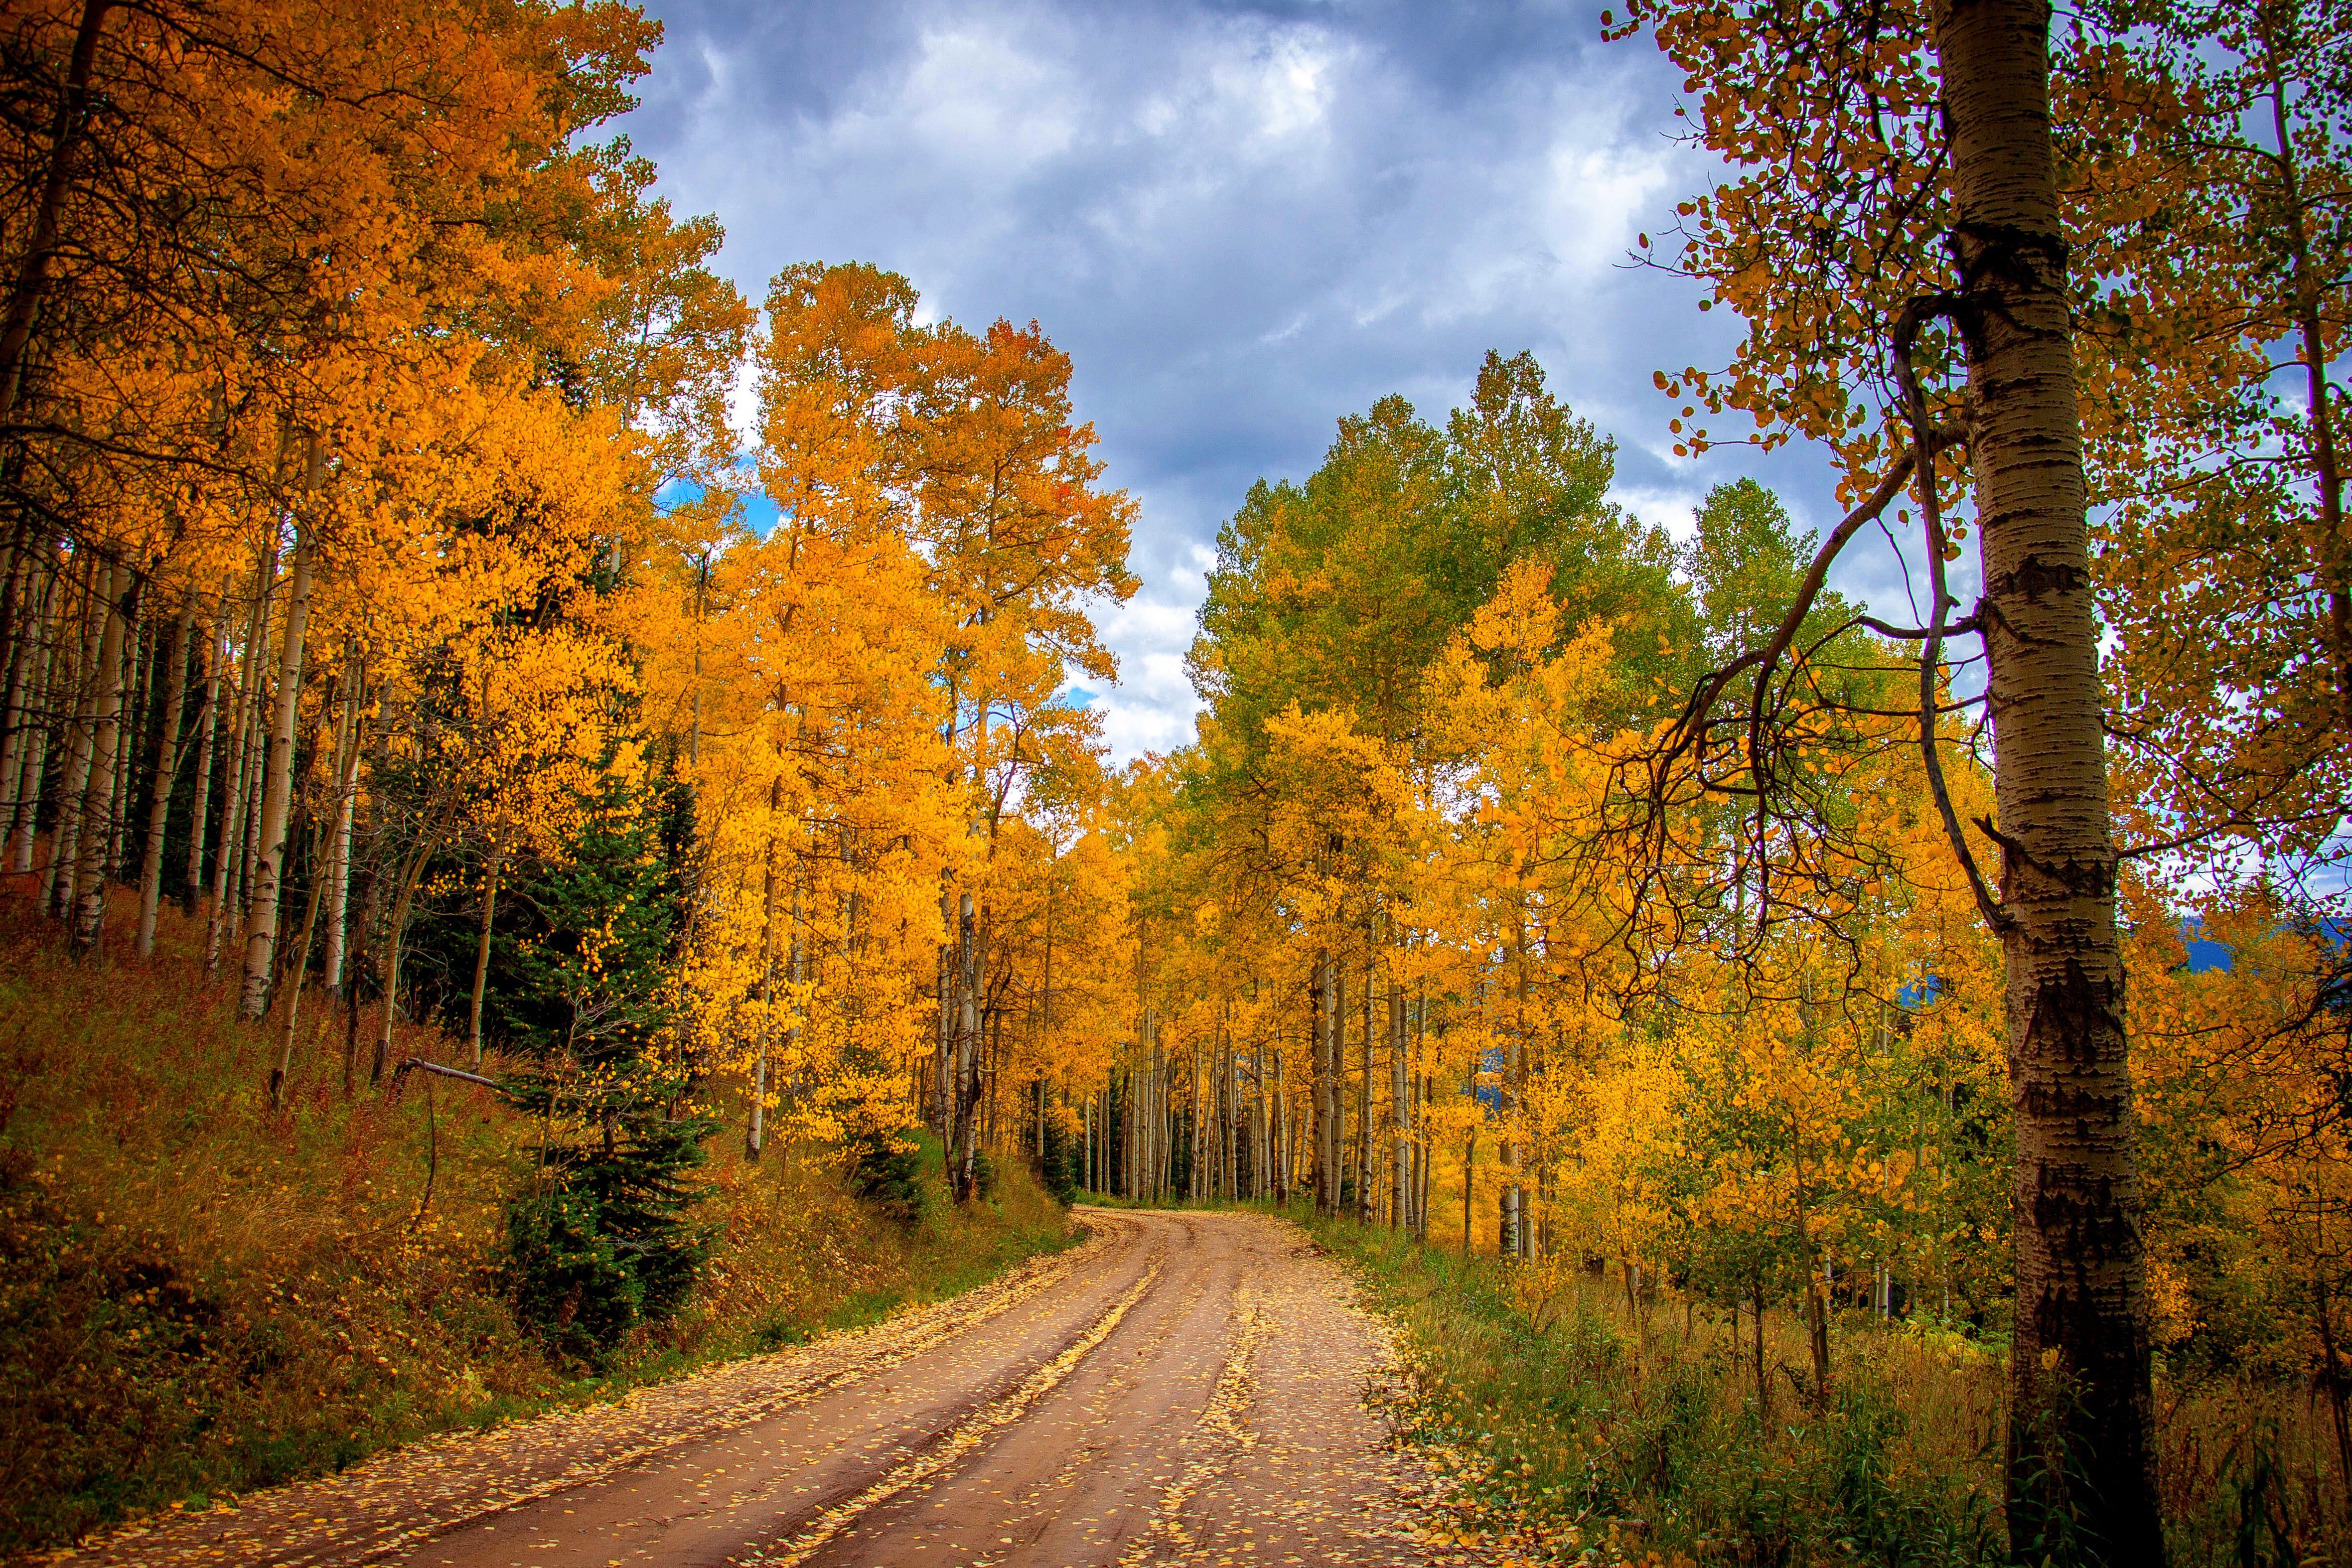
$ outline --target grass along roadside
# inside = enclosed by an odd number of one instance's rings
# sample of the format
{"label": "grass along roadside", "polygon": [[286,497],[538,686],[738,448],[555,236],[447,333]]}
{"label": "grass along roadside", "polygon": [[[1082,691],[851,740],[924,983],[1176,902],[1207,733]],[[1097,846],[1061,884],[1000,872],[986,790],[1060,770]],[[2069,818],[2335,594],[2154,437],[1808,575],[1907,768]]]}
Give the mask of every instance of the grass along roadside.
{"label": "grass along roadside", "polygon": [[[492,1092],[415,1074],[395,1092],[368,1086],[365,1026],[355,1094],[341,1091],[341,1017],[324,1007],[299,1044],[289,1110],[271,1112],[264,1088],[279,1040],[234,1019],[234,977],[203,977],[200,931],[167,916],[157,962],[76,965],[11,901],[0,906],[0,1559],[75,1538],[162,1509],[205,1509],[245,1491],[333,1470],[405,1441],[611,1397],[715,1362],[856,1327],[960,1291],[1076,1238],[1066,1214],[1020,1167],[1005,1171],[991,1201],[959,1209],[946,1199],[933,1147],[915,1162],[917,1191],[895,1214],[854,1195],[830,1152],[776,1146],[756,1166],[717,1139],[702,1216],[721,1227],[710,1263],[681,1315],[639,1334],[600,1370],[559,1363],[512,1320],[491,1265],[502,1209],[531,1131]],[[446,1053],[438,1035],[401,1026],[394,1055]]]}
{"label": "grass along roadside", "polygon": [[[1812,1407],[1803,1328],[1788,1312],[1768,1311],[1762,1338],[1768,1403],[1758,1406],[1753,1317],[1742,1315],[1737,1334],[1722,1310],[1669,1292],[1648,1292],[1629,1306],[1622,1281],[1558,1263],[1522,1270],[1421,1245],[1397,1233],[1291,1214],[1360,1278],[1370,1305],[1395,1325],[1404,1374],[1390,1416],[1454,1487],[1454,1505],[1466,1530],[1520,1563],[1550,1563],[1989,1565],[2011,1561],[2001,1517],[2004,1362],[1999,1354],[1922,1320],[1887,1324],[1859,1312],[1840,1319],[1828,1408]],[[2159,1471],[2174,1568],[2345,1563],[2344,1500],[2311,1392],[2250,1377],[2158,1385]]]}

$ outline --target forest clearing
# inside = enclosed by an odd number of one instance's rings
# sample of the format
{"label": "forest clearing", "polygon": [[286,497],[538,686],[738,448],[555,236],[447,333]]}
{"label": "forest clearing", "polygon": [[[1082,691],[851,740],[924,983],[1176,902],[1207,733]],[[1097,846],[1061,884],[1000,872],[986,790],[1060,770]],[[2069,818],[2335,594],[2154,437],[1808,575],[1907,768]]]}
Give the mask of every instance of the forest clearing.
{"label": "forest clearing", "polygon": [[[1529,52],[1517,7],[1390,21],[1169,5],[1186,47],[1105,47],[1084,103],[1117,137],[1034,120],[1046,68],[1130,17],[891,7],[909,99],[885,115],[870,63],[725,129],[721,215],[679,210],[713,162],[648,157],[698,68],[716,105],[760,49],[831,47],[822,16],[611,0],[13,0],[0,33],[0,1555],[67,1562],[2352,1564],[2352,569],[2336,386],[2352,325],[2352,9],[2336,0],[1633,0]],[[1444,145],[1340,159],[1409,105],[1546,120],[1544,237],[1425,285],[1407,255],[1361,298],[1274,299],[1291,242],[1189,257],[1190,295],[1129,277],[1171,192],[1259,214],[1269,179],[1391,193]],[[719,215],[757,227],[822,154],[934,182],[942,215],[1075,166],[1115,193],[1041,239],[974,217],[910,261],[747,259]],[[1494,301],[1579,277],[1578,329],[1523,333]],[[1171,354],[1145,318],[1202,327],[1230,305],[1243,358]],[[923,214],[877,184],[858,220],[902,238]],[[1612,294],[1559,257],[1601,248]]]}

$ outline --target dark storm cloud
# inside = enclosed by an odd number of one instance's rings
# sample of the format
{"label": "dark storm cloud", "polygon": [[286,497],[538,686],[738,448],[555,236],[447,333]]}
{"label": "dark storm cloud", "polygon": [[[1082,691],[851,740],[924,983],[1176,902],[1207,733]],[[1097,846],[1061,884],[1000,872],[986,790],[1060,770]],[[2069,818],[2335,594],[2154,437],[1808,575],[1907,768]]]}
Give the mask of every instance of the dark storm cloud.
{"label": "dark storm cloud", "polygon": [[[1036,319],[1074,359],[1078,409],[1098,430],[1110,478],[1143,503],[1134,559],[1144,591],[1105,625],[1124,663],[1122,686],[1099,697],[1121,753],[1183,741],[1192,702],[1180,666],[1215,530],[1253,478],[1311,470],[1340,415],[1401,392],[1434,420],[1461,398],[1484,350],[1534,349],[1563,397],[1621,442],[1620,497],[1654,519],[1681,527],[1706,486],[1741,471],[1734,461],[1675,462],[1650,371],[1724,358],[1730,324],[1699,315],[1688,286],[1623,265],[1637,229],[1664,227],[1675,200],[1706,183],[1707,164],[1668,141],[1678,82],[1646,42],[1601,46],[1597,11],[1577,6],[1114,5],[754,5],[656,2],[668,37],[627,128],[681,210],[718,212],[730,234],[724,264],[750,296],[791,261],[862,259],[904,272],[924,291],[926,313],[970,321]],[[1791,453],[1756,471],[1815,522],[1827,506],[1819,457]]]}

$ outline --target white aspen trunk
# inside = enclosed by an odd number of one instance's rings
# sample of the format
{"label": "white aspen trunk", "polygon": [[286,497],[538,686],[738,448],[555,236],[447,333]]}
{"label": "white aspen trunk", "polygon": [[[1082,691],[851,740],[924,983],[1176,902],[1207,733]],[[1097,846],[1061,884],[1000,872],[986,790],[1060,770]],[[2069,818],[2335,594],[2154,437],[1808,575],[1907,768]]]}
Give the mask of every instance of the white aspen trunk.
{"label": "white aspen trunk", "polygon": [[18,825],[25,816],[25,761],[34,730],[31,720],[36,702],[46,699],[40,686],[46,671],[47,582],[43,571],[47,552],[45,545],[40,550],[26,549],[19,563],[22,585],[17,593],[14,646],[9,650],[5,711],[0,711],[0,859],[13,855]]}
{"label": "white aspen trunk", "polygon": [[214,767],[222,669],[226,657],[228,631],[226,622],[227,592],[224,591],[217,601],[206,645],[206,668],[203,700],[197,720],[194,790],[190,819],[189,849],[181,894],[184,909],[190,916],[195,913],[202,896],[203,865],[209,839],[212,773]]}
{"label": "white aspen trunk", "polygon": [[374,1050],[371,1083],[379,1082],[387,1066],[396,1010],[400,966],[404,956],[404,932],[415,892],[429,861],[440,841],[439,828],[429,828],[402,875],[385,936],[385,960],[383,965],[383,1011]]}
{"label": "white aspen trunk", "polygon": [[763,1151],[764,1113],[769,1066],[769,1044],[775,1014],[775,925],[778,900],[775,822],[782,807],[782,775],[772,781],[769,801],[769,827],[763,852],[763,892],[761,941],[761,1011],[746,1136],[746,1158],[757,1161]]}
{"label": "white aspen trunk", "polygon": [[492,940],[496,901],[503,865],[503,855],[494,849],[488,860],[486,883],[483,894],[468,1012],[468,1039],[472,1071],[480,1072],[484,1055],[482,1020]]}
{"label": "white aspen trunk", "polygon": [[346,928],[358,766],[363,746],[360,691],[362,666],[354,655],[345,700],[344,741],[327,874],[326,946],[323,960],[323,987],[331,997],[341,993],[347,943]]}
{"label": "white aspen trunk", "polygon": [[94,674],[95,692],[87,787],[81,810],[80,854],[72,879],[74,946],[85,952],[97,946],[101,931],[109,876],[108,862],[118,775],[116,754],[121,739],[123,658],[127,627],[120,601],[130,591],[129,570],[118,568],[102,575],[104,601],[95,608],[103,617],[103,629]]}
{"label": "white aspen trunk", "polygon": [[306,537],[294,552],[275,714],[268,732],[261,803],[257,821],[255,873],[239,1016],[249,1020],[262,1018],[270,998],[296,756],[295,731],[299,701],[315,544]]}
{"label": "white aspen trunk", "polygon": [[1405,1038],[1403,995],[1400,984],[1391,977],[1387,988],[1388,1043],[1391,1063],[1391,1191],[1387,1220],[1392,1230],[1409,1226],[1409,1185],[1410,1091]]}
{"label": "white aspen trunk", "polygon": [[1957,314],[1968,353],[1969,452],[1975,480],[1998,824],[2003,853],[2000,892],[2016,1150],[2013,1202],[2015,1341],[2011,1354],[2007,1523],[2021,1554],[2059,1514],[2083,1517],[2109,1562],[2163,1563],[2144,1267],[2144,1201],[2136,1168],[2133,1097],[2125,1034],[2125,976],[2116,928],[2116,869],[2105,760],[2098,629],[2089,549],[2065,239],[2052,129],[2048,0],[1932,0],[1929,19],[1949,149],[1953,255],[1963,284]]}
{"label": "white aspen trunk", "polygon": [[[5,826],[9,837],[3,845],[10,872],[21,875],[32,870],[40,787],[47,761],[47,737],[58,691],[57,627],[63,591],[61,576],[49,562],[45,577],[35,629],[38,646],[28,649],[28,672],[19,743],[13,769],[0,778],[10,790],[10,808]],[[32,704],[40,704],[38,723],[33,722]]]}
{"label": "white aspen trunk", "polygon": [[123,683],[118,711],[118,732],[109,818],[109,839],[102,875],[110,882],[127,876],[131,867],[129,852],[130,818],[134,793],[137,758],[146,747],[144,712],[152,683],[153,637],[142,624],[142,612],[128,616]]}
{"label": "white aspen trunk", "polygon": [[250,749],[247,743],[255,674],[263,655],[268,624],[268,600],[274,571],[271,563],[257,571],[256,599],[247,617],[246,636],[238,661],[236,708],[225,762],[220,831],[216,846],[214,898],[207,924],[206,973],[216,970],[231,919],[231,897],[236,888],[236,863],[244,839],[244,802],[248,783]]}
{"label": "white aspen trunk", "polygon": [[[279,1066],[273,1071],[268,1091],[273,1107],[282,1107],[284,1092],[290,1080],[301,1000],[304,992],[308,958],[324,895],[324,883],[314,878],[309,893],[298,941],[289,957],[288,968],[290,975]],[[312,831],[312,851],[315,855],[319,835]]]}
{"label": "white aspen trunk", "polygon": [[163,716],[142,864],[139,914],[135,950],[142,959],[152,956],[162,894],[164,840],[170,801],[182,757],[183,710],[186,695],[186,676],[195,621],[195,601],[192,594],[184,602],[167,645]]}
{"label": "white aspen trunk", "polygon": [[1369,1226],[1374,1221],[1377,1181],[1373,1155],[1374,1100],[1372,1078],[1373,1054],[1374,986],[1371,962],[1369,956],[1361,986],[1359,1054],[1356,1157],[1358,1191],[1357,1216],[1360,1224]]}
{"label": "white aspen trunk", "polygon": [[89,581],[81,594],[83,621],[74,645],[75,657],[71,685],[72,715],[65,732],[67,754],[59,782],[58,815],[52,836],[51,852],[42,880],[42,907],[53,915],[63,915],[72,906],[75,867],[78,860],[83,799],[89,775],[96,682],[100,647],[110,612],[105,607],[111,580],[110,569],[93,563]]}

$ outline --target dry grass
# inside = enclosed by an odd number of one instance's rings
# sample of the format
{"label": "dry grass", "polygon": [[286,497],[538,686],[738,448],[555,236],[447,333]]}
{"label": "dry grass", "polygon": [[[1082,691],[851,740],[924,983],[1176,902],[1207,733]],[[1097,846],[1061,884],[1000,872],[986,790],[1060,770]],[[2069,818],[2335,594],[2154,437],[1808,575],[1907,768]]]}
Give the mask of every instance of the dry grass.
{"label": "dry grass", "polygon": [[[1021,1169],[1009,1172],[996,1203],[960,1212],[938,1200],[911,1226],[883,1218],[848,1194],[824,1153],[776,1150],[757,1167],[719,1148],[706,1213],[724,1221],[724,1240],[689,1307],[597,1375],[553,1363],[514,1322],[499,1296],[489,1260],[529,1133],[493,1092],[419,1074],[376,1092],[363,1082],[373,1020],[362,1018],[360,1092],[341,1092],[341,1017],[312,998],[286,1109],[272,1111],[264,1090],[278,1035],[236,1022],[230,979],[202,975],[202,927],[168,912],[155,960],[71,961],[52,926],[0,895],[0,1555],[70,1537],[159,1506],[205,1506],[227,1494],[342,1466],[383,1447],[450,1427],[489,1424],[563,1401],[596,1398],[713,1358],[798,1340],[961,1288],[1067,1236],[1067,1220]],[[395,1054],[449,1056],[449,1041],[402,1025]]]}
{"label": "dry grass", "polygon": [[[1535,1291],[1514,1270],[1345,1224],[1317,1224],[1318,1235],[1353,1263],[1401,1331],[1409,1373],[1397,1417],[1456,1479],[1469,1523],[1528,1562],[1767,1564],[1990,1564],[2008,1561],[2000,1514],[2006,1363],[1998,1351],[1923,1323],[1885,1324],[1860,1312],[1843,1315],[1833,1336],[1833,1400],[1824,1413],[1811,1408],[1809,1353],[1801,1324],[1787,1312],[1767,1312],[1765,1340],[1769,1406],[1759,1410],[1749,1318],[1736,1339],[1721,1312],[1670,1295],[1629,1307],[1621,1281],[1564,1270]],[[2325,1409],[2305,1387],[2251,1379],[2159,1386],[2159,1469],[2174,1568],[2347,1563],[2344,1500]]]}

